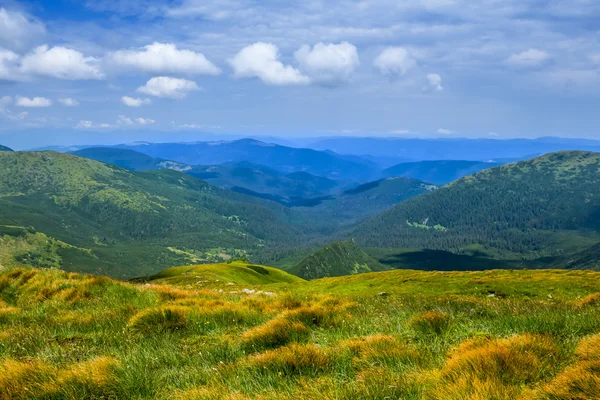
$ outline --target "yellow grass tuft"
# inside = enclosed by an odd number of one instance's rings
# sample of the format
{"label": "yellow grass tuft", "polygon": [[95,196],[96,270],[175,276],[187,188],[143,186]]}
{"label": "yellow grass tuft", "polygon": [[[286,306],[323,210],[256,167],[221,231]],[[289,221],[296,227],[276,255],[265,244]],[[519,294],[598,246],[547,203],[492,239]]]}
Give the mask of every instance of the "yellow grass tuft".
{"label": "yellow grass tuft", "polygon": [[133,316],[130,320],[128,325],[129,329],[135,332],[145,334],[145,333],[168,332],[172,332],[186,328],[189,322],[190,308],[179,306],[163,306],[142,311]]}
{"label": "yellow grass tuft", "polygon": [[379,334],[371,336],[350,339],[340,342],[338,346],[340,350],[347,350],[351,352],[354,357],[369,364],[376,363],[380,364],[382,363],[386,364],[396,362],[416,361],[420,355],[415,350],[409,349],[406,345],[399,343],[394,337]]}
{"label": "yellow grass tuft", "polygon": [[576,350],[576,354],[580,359],[589,361],[596,360],[600,360],[600,334],[597,334],[586,338],[581,341]]}
{"label": "yellow grass tuft", "polygon": [[62,392],[67,393],[68,398],[82,397],[91,398],[109,398],[114,391],[117,380],[115,373],[118,367],[118,363],[114,358],[108,357],[100,357],[89,361],[77,364],[67,371],[58,374],[57,382]]}
{"label": "yellow grass tuft", "polygon": [[251,398],[238,393],[227,393],[228,388],[218,387],[205,387],[188,390],[180,392],[174,395],[173,400],[246,400]]}
{"label": "yellow grass tuft", "polygon": [[52,385],[53,373],[51,369],[43,364],[34,361],[30,362],[21,362],[13,360],[5,360],[0,362],[0,399],[12,399],[16,400],[23,399],[29,399],[32,393],[43,394],[57,390],[57,387]]}
{"label": "yellow grass tuft", "polygon": [[451,318],[446,314],[435,311],[429,311],[418,314],[409,321],[409,325],[418,332],[425,334],[440,334],[446,331],[449,327],[451,323]]}
{"label": "yellow grass tuft", "polygon": [[314,345],[307,345],[291,344],[291,345],[252,356],[248,358],[246,362],[249,367],[257,369],[259,371],[281,373],[285,375],[307,375],[316,374],[325,370],[332,365],[333,361],[331,355],[327,350]]}
{"label": "yellow grass tuft", "polygon": [[301,341],[309,335],[309,330],[303,323],[295,321],[291,321],[285,318],[276,318],[262,325],[249,330],[244,333],[241,338],[242,343],[253,348],[262,349],[282,346],[295,341]]}
{"label": "yellow grass tuft", "polygon": [[557,350],[553,342],[545,336],[525,334],[507,339],[484,340],[480,339],[471,340],[455,349],[440,372],[430,396],[434,399],[514,399],[521,393],[523,385],[535,383],[547,374],[547,370],[551,368],[556,360]]}
{"label": "yellow grass tuft", "polygon": [[600,292],[596,293],[594,293],[587,296],[580,300],[577,304],[581,307],[585,307],[596,306],[600,305]]}

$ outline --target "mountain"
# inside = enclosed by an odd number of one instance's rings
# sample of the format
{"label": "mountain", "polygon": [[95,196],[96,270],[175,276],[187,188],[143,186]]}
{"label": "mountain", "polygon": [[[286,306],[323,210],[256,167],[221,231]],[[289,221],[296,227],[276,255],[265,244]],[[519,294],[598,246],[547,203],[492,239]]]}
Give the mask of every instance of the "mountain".
{"label": "mountain", "polygon": [[321,196],[326,196],[343,183],[326,178],[313,175],[307,172],[296,172],[285,174],[268,167],[245,161],[211,166],[190,166],[178,162],[158,159],[136,151],[127,149],[106,147],[95,147],[76,151],[71,154],[114,165],[134,171],[147,171],[163,169],[174,169],[208,182],[212,185],[261,198],[273,200],[285,205],[300,203],[305,199]]}
{"label": "mountain", "polygon": [[392,177],[370,182],[345,191],[338,195],[332,196],[326,198],[316,199],[314,203],[300,209],[306,213],[317,215],[323,220],[327,219],[331,221],[332,226],[338,228],[353,224],[383,211],[403,201],[429,192],[436,189],[436,186],[413,179],[401,177]]}
{"label": "mountain", "polygon": [[185,143],[141,143],[116,146],[140,152],[155,158],[171,160],[190,165],[208,165],[247,161],[265,166],[286,173],[304,171],[316,175],[336,179],[366,180],[375,175],[376,170],[372,163],[368,161],[350,160],[331,152],[327,152],[282,146],[251,139],[243,139],[232,141]]}
{"label": "mountain", "polygon": [[321,248],[310,255],[289,271],[300,277],[307,280],[329,277],[350,275],[367,272],[381,271],[390,269],[369,256],[355,244],[353,240],[332,243]]}
{"label": "mountain", "polygon": [[280,206],[217,188],[195,178],[173,170],[135,172],[73,155],[50,152],[1,152],[0,160],[0,226],[26,228],[32,232],[40,232],[65,244],[57,249],[63,269],[108,274],[119,277],[130,277],[150,274],[167,266],[188,264],[190,260],[213,262],[244,256],[254,256],[267,248],[275,248],[279,245],[297,243],[303,235],[282,221],[286,219],[285,210]]}
{"label": "mountain", "polygon": [[307,172],[296,172],[285,174],[264,166],[244,162],[240,163],[206,166],[195,166],[191,168],[186,173],[216,186],[262,197],[272,198],[283,204],[291,204],[294,200],[328,195],[341,184],[334,180],[313,175]]}
{"label": "mountain", "polygon": [[412,178],[438,185],[443,185],[454,181],[468,175],[503,164],[504,163],[492,162],[466,161],[456,160],[439,160],[437,161],[425,161],[405,163],[398,164],[382,171],[383,176],[387,177],[394,176],[399,176]]}
{"label": "mountain", "polygon": [[561,260],[556,266],[558,268],[565,268],[593,270],[600,271],[600,243],[599,243],[581,252],[568,257],[566,261]]}
{"label": "mountain", "polygon": [[10,148],[5,146],[0,145],[0,151],[10,152],[14,151]]}
{"label": "mountain", "polygon": [[358,226],[352,235],[364,247],[426,249],[481,253],[496,257],[536,258],[573,253],[598,242],[598,233],[600,226],[600,153],[569,151],[550,154],[530,160],[493,168],[461,179],[433,192],[408,200]]}
{"label": "mountain", "polygon": [[482,161],[495,160],[501,158],[518,158],[533,154],[542,154],[567,150],[579,150],[600,151],[600,141],[549,137],[534,139],[509,139],[505,140],[488,139],[444,138],[439,139],[391,138],[371,137],[367,138],[353,137],[332,137],[319,139],[305,144],[309,147],[319,150],[331,150],[339,154],[368,154],[374,157],[395,157],[410,161],[437,160],[465,160]]}
{"label": "mountain", "polygon": [[165,168],[183,171],[191,169],[188,165],[170,161],[157,159],[136,151],[126,149],[106,147],[92,147],[72,152],[71,154],[82,157],[118,166],[133,171],[145,171],[156,170]]}

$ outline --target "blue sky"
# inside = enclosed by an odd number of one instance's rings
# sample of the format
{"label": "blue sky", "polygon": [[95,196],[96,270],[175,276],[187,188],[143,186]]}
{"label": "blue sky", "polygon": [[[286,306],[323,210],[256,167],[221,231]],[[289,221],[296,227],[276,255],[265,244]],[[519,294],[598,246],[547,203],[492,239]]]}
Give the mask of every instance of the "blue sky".
{"label": "blue sky", "polygon": [[53,144],[110,143],[137,140],[197,140],[206,132],[222,135],[330,136],[491,137],[496,138],[553,136],[600,138],[600,3],[596,0],[545,1],[541,0],[379,0],[359,1],[201,0],[156,1],[150,0],[94,0],[24,1],[0,0],[0,141],[19,147]]}

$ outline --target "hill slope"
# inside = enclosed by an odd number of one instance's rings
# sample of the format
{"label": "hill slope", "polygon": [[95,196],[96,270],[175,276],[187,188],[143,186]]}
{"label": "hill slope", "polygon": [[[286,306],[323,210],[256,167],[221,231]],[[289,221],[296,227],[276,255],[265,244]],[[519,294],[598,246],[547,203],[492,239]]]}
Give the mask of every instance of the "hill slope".
{"label": "hill slope", "polygon": [[11,148],[4,146],[0,145],[0,151],[12,152],[13,150]]}
{"label": "hill slope", "polygon": [[426,161],[406,163],[402,163],[386,169],[382,171],[383,176],[389,177],[392,176],[399,176],[411,178],[439,185],[443,185],[454,181],[465,176],[473,174],[481,171],[487,169],[501,165],[503,163],[491,162],[468,161],[452,160],[442,160],[440,161]]}
{"label": "hill slope", "polygon": [[496,256],[511,256],[540,257],[572,252],[597,242],[597,232],[600,228],[600,153],[574,152],[555,153],[530,160],[495,168],[464,178],[433,192],[404,202],[362,224],[352,235],[365,247],[415,248],[463,251],[470,250],[487,252]]}
{"label": "hill slope", "polygon": [[289,271],[305,279],[315,279],[327,277],[351,275],[359,273],[387,270],[387,268],[368,255],[362,250],[351,240],[332,243],[321,248],[310,255]]}
{"label": "hill slope", "polygon": [[315,175],[327,177],[334,179],[346,179],[367,180],[376,173],[369,161],[360,162],[349,160],[334,153],[308,149],[294,148],[266,143],[251,139],[242,139],[233,141],[185,143],[145,143],[133,145],[120,145],[120,147],[138,151],[156,158],[172,160],[191,165],[209,165],[245,161],[266,166],[285,173],[305,171]]}
{"label": "hill slope", "polygon": [[0,158],[0,226],[30,227],[74,247],[57,250],[63,256],[63,267],[71,270],[103,273],[121,277],[150,274],[169,265],[182,265],[194,260],[206,262],[256,254],[267,244],[299,241],[300,234],[279,220],[282,216],[262,206],[264,202],[219,189],[190,176],[171,170],[144,172],[133,172],[76,156],[50,152],[35,153],[1,152]]}

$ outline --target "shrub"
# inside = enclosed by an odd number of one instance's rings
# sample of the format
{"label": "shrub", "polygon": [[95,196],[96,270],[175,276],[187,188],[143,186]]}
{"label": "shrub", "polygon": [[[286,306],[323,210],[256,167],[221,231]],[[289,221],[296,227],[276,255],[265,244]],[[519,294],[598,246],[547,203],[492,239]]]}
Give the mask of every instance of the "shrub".
{"label": "shrub", "polygon": [[128,326],[133,331],[139,333],[173,332],[187,327],[189,320],[189,308],[180,306],[164,306],[142,311],[133,316],[130,320]]}
{"label": "shrub", "polygon": [[301,341],[309,335],[309,330],[303,323],[291,321],[285,318],[278,317],[262,325],[247,331],[243,334],[241,339],[244,344],[251,347],[259,349],[277,347],[282,346],[294,341]]}
{"label": "shrub", "polygon": [[247,361],[247,365],[260,371],[281,373],[288,375],[313,375],[322,372],[331,366],[332,360],[330,353],[323,349],[314,345],[305,345],[291,344],[291,345],[252,356]]}
{"label": "shrub", "polygon": [[425,334],[441,334],[449,328],[451,321],[450,317],[446,314],[434,311],[429,311],[418,314],[409,321],[409,325],[418,332]]}

